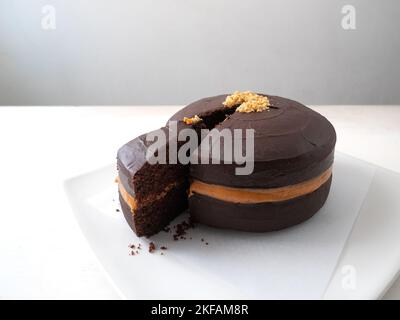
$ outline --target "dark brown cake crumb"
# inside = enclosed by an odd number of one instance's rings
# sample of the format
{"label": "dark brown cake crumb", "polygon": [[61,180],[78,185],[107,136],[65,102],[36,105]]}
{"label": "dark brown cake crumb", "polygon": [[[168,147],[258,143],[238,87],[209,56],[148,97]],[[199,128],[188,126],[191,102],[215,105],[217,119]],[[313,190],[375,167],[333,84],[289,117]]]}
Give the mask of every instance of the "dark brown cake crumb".
{"label": "dark brown cake crumb", "polygon": [[165,232],[169,233],[171,229],[171,228],[167,226],[168,227],[164,227],[163,230]]}
{"label": "dark brown cake crumb", "polygon": [[175,231],[174,229],[173,239],[176,241],[180,239],[184,240],[185,239],[186,239],[185,235],[187,234],[187,230],[196,227],[190,217],[187,221],[184,221],[174,226]]}
{"label": "dark brown cake crumb", "polygon": [[156,250],[156,247],[154,243],[152,242],[150,242],[149,245],[149,252],[152,253]]}
{"label": "dark brown cake crumb", "polygon": [[135,255],[139,255],[139,250],[141,250],[141,244],[139,243],[138,245],[132,244],[128,245],[128,248],[132,249],[130,251],[130,255],[134,256]]}
{"label": "dark brown cake crumb", "polygon": [[[169,233],[172,233],[173,240],[177,241],[178,240],[193,239],[186,234],[189,229],[195,228],[195,225],[189,216],[189,219],[175,225],[166,227],[162,230]],[[142,248],[140,243],[136,245],[131,243],[128,247],[132,249],[130,255],[138,255]],[[148,248],[149,253],[153,253],[157,250],[157,246],[154,242],[150,242]],[[168,250],[167,246],[163,245],[158,248],[163,251]],[[201,240],[202,242],[206,242],[202,237]],[[164,255],[164,253],[160,251],[160,255]],[[208,245],[207,241],[204,245]]]}
{"label": "dark brown cake crumb", "polygon": [[120,209],[116,209],[116,212],[120,212]]}

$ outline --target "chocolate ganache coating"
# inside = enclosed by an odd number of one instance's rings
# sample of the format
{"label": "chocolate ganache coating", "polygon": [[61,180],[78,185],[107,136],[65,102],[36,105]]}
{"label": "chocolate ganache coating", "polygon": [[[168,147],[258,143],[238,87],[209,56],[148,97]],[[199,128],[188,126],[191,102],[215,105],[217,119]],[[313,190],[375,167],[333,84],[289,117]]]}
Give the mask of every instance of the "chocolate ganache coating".
{"label": "chocolate ganache coating", "polygon": [[[166,157],[166,162],[158,163],[149,162],[149,157],[154,153],[149,149],[153,142],[146,138],[150,138],[154,134],[161,134],[165,135],[166,140],[161,143],[158,153],[164,150],[167,154],[170,148],[169,139],[175,138],[165,126],[160,129],[140,136],[123,145],[118,151],[117,157],[119,192],[119,198],[124,216],[134,232],[139,236],[150,236],[158,232],[179,214],[187,208],[187,190],[189,186],[188,176],[189,174],[188,166],[173,162],[170,163]],[[179,126],[182,128],[183,124]]]}
{"label": "chocolate ganache coating", "polygon": [[[117,157],[117,165],[119,173],[119,177],[120,181],[126,190],[134,197],[136,192],[133,180],[136,173],[148,164],[146,157],[146,153],[151,143],[146,140],[146,134],[143,134],[125,144],[118,150]],[[168,132],[167,128],[164,127],[160,129],[161,131]]]}
{"label": "chocolate ganache coating", "polygon": [[[169,139],[176,139],[176,136],[172,136],[167,126],[142,135],[125,144],[118,150],[117,157],[117,163],[120,183],[122,184],[127,192],[138,200],[145,198],[151,193],[157,194],[163,192],[166,186],[174,182],[180,182],[187,179],[188,171],[189,167],[179,164],[170,164],[168,160],[169,144]],[[147,158],[147,153],[153,141],[147,139],[147,135],[156,134],[165,134],[166,139],[165,144],[160,146],[160,152],[164,150],[166,157],[166,163],[162,163],[150,164]],[[187,126],[182,123],[178,127],[178,131]]]}
{"label": "chocolate ganache coating", "polygon": [[277,202],[269,202],[249,204],[233,203],[220,200],[199,194],[194,193],[189,199],[190,214],[193,220],[214,227],[239,230],[253,232],[264,232],[280,230],[300,223],[312,217],[324,204],[328,196],[331,184],[332,176],[321,187],[309,194],[288,200]]}
{"label": "chocolate ganache coating", "polygon": [[[182,121],[183,117],[202,116],[217,112],[225,112],[225,118],[214,127],[218,130],[254,129],[254,171],[249,175],[235,175],[235,169],[239,165],[235,163],[207,164],[190,165],[191,178],[208,183],[243,188],[273,188],[296,184],[313,178],[325,171],[333,164],[334,148],[336,141],[336,134],[332,125],[325,117],[296,101],[276,96],[264,95],[268,97],[271,106],[267,111],[246,113],[238,112],[226,112],[229,108],[222,105],[227,95],[219,95],[194,102],[176,113],[170,120]],[[224,144],[225,140],[221,139],[221,159],[223,159]],[[242,144],[244,155],[246,152],[246,144],[244,140]],[[243,139],[245,134],[243,130]]]}
{"label": "chocolate ganache coating", "polygon": [[196,101],[188,105],[177,112],[169,119],[169,121],[173,120],[174,121],[182,121],[183,118],[186,117],[190,118],[196,115],[200,116],[202,118],[205,116],[212,114],[216,112],[222,111],[227,109],[223,104],[223,103],[228,95],[226,94],[216,96],[204,98]]}

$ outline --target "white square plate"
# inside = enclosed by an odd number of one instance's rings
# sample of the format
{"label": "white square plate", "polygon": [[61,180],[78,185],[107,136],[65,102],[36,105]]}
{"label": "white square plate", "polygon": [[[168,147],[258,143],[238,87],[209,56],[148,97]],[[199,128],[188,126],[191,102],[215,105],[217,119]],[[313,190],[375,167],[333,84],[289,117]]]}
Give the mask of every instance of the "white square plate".
{"label": "white square plate", "polygon": [[[297,226],[277,232],[258,234],[221,230],[198,225],[195,229],[190,229],[187,240],[173,241],[171,234],[162,232],[148,240],[136,237],[128,226],[121,212],[115,212],[118,207],[117,187],[113,182],[117,174],[115,164],[66,181],[65,188],[77,220],[85,236],[102,265],[122,295],[130,299],[226,299],[231,298],[268,299],[307,299],[353,297],[378,297],[394,276],[388,274],[377,276],[377,282],[372,285],[367,277],[361,277],[369,269],[365,251],[361,255],[357,241],[363,241],[363,230],[369,225],[367,220],[355,241],[356,249],[349,250],[340,261],[341,253],[360,211],[368,211],[370,215],[377,215],[376,210],[367,210],[372,207],[381,209],[379,195],[385,194],[385,212],[398,212],[400,207],[398,197],[392,197],[393,192],[399,193],[400,180],[399,176],[362,161],[336,152],[331,192],[325,206],[311,219]],[[343,287],[340,270],[335,273],[336,265],[345,266],[347,260],[362,274],[357,287]],[[165,245],[169,249],[149,254],[147,249],[149,241],[154,241],[157,246]],[[139,255],[131,256],[128,245],[132,243],[142,243],[143,249]],[[395,257],[391,254],[390,270],[398,269]],[[375,259],[380,252],[369,249],[369,259]],[[374,236],[383,243],[382,237],[387,238],[387,230],[381,230],[380,236]],[[171,224],[175,224],[188,216],[184,214]],[[359,290],[360,281],[369,283]],[[371,200],[371,188],[375,194],[375,201]],[[393,181],[387,185],[383,178]]]}

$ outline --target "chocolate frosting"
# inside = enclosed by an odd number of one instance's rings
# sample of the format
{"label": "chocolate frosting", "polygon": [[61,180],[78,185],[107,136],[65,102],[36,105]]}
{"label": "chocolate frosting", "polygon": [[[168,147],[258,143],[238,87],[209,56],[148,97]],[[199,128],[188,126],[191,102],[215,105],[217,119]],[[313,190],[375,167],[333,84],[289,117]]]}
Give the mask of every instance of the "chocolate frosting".
{"label": "chocolate frosting", "polygon": [[130,175],[132,176],[139,170],[147,163],[146,156],[147,151],[149,147],[152,143],[151,141],[147,141],[146,136],[151,133],[153,133],[160,130],[163,131],[166,136],[168,136],[168,127],[163,127],[159,129],[142,135],[141,135],[125,144],[118,150],[117,154],[118,168],[123,170],[126,175]]}
{"label": "chocolate frosting", "polygon": [[201,118],[227,108],[223,104],[227,94],[204,98],[194,102],[185,107],[174,114],[168,121],[174,120],[175,121],[182,121],[184,117],[190,118],[197,114]]}
{"label": "chocolate frosting", "polygon": [[193,194],[189,199],[190,214],[194,221],[214,227],[239,230],[253,232],[263,232],[279,230],[285,228],[298,224],[312,217],[324,204],[328,196],[332,179],[332,177],[315,191],[306,195],[280,202],[269,202],[253,204],[243,204],[227,202],[223,201],[199,194]]}
{"label": "chocolate frosting", "polygon": [[[333,162],[334,150],[336,135],[334,128],[326,118],[296,101],[276,96],[267,96],[272,106],[268,111],[246,113],[236,112],[227,116],[225,120],[218,124],[215,128],[219,130],[226,129],[230,130],[239,129],[254,129],[254,170],[252,174],[245,176],[235,175],[236,164],[207,164],[191,165],[190,169],[192,177],[207,183],[219,184],[234,187],[263,188],[278,187],[301,182],[317,176],[330,167]],[[214,97],[206,98],[193,103],[184,108],[172,116],[170,120],[181,120],[185,117],[191,117],[197,115],[201,116],[223,109],[227,109],[222,103],[228,95],[221,95]],[[221,138],[221,154],[223,159],[224,142]],[[243,143],[243,153],[246,153],[245,142]]]}
{"label": "chocolate frosting", "polygon": [[[169,146],[168,140],[177,138],[170,133],[168,126],[160,129],[141,135],[125,144],[118,150],[117,157],[117,165],[119,173],[119,180],[130,195],[137,197],[145,197],[145,194],[140,195],[138,193],[139,189],[144,193],[149,189],[153,192],[158,193],[162,192],[166,184],[188,179],[188,166],[184,166],[180,164],[169,164],[168,158]],[[146,139],[147,134],[162,133],[166,136],[166,144],[161,147],[166,153],[167,164],[150,164],[146,158],[147,153],[150,146],[153,142]],[[158,171],[163,172],[163,176],[155,183],[150,177],[156,177],[152,174]],[[178,126],[177,130],[178,132],[183,128],[188,126],[181,122]],[[140,183],[135,183],[135,178],[142,178]],[[149,176],[143,180],[143,172]],[[178,149],[180,144],[185,142],[178,142]]]}
{"label": "chocolate frosting", "polygon": [[147,162],[146,157],[146,152],[149,145],[145,138],[147,136],[144,134],[124,144],[118,151],[117,154],[117,166],[118,168],[120,181],[129,194],[133,196],[135,195],[133,184],[133,177],[137,171],[141,169]]}

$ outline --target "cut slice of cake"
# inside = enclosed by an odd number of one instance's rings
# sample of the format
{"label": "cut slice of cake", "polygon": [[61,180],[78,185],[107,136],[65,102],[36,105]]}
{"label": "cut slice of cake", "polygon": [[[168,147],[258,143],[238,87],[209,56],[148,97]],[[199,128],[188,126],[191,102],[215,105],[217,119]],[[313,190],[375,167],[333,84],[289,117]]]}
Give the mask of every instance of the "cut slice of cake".
{"label": "cut slice of cake", "polygon": [[[189,177],[189,164],[171,163],[168,156],[170,152],[170,142],[177,139],[176,135],[183,129],[189,128],[194,129],[200,143],[200,130],[205,128],[210,129],[225,119],[227,115],[232,114],[234,110],[224,107],[222,103],[227,95],[222,95],[217,100],[211,99],[208,104],[206,98],[200,103],[193,103],[196,110],[200,104],[202,106],[198,114],[193,113],[188,117],[182,117],[177,120],[172,120],[177,124],[176,133],[172,132],[168,125],[158,130],[139,136],[121,147],[118,152],[117,156],[119,196],[122,210],[129,225],[138,236],[150,236],[162,230],[167,224],[188,207]],[[160,148],[166,155],[166,163],[151,164],[147,158],[153,142],[149,142],[145,137],[158,135],[159,131],[163,131],[167,139]],[[178,141],[176,153],[186,141]]]}
{"label": "cut slice of cake", "polygon": [[[146,135],[142,135],[124,145],[119,149],[117,158],[118,170],[118,178],[119,194],[122,210],[128,223],[138,236],[150,236],[158,232],[172,220],[176,216],[187,208],[188,170],[188,165],[163,163],[151,164],[146,157],[149,150],[150,142],[146,140]],[[161,131],[168,133],[168,129],[165,126]],[[168,152],[168,143],[164,147],[166,152]]]}

